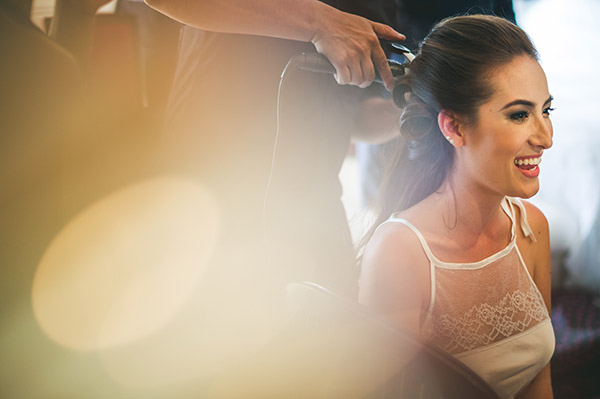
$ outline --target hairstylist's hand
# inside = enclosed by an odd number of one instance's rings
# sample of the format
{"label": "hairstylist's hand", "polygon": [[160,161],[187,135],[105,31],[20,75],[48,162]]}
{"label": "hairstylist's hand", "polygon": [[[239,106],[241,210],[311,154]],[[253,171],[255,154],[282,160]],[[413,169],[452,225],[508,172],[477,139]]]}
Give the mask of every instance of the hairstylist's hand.
{"label": "hairstylist's hand", "polygon": [[389,92],[393,87],[393,77],[387,62],[385,54],[379,43],[379,38],[395,41],[405,40],[405,36],[386,25],[374,22],[356,15],[350,14],[328,7],[320,7],[320,13],[317,17],[319,24],[311,41],[315,46],[318,52],[326,56],[336,69],[335,79],[340,84],[350,84],[365,88],[371,84],[375,76],[375,67]]}

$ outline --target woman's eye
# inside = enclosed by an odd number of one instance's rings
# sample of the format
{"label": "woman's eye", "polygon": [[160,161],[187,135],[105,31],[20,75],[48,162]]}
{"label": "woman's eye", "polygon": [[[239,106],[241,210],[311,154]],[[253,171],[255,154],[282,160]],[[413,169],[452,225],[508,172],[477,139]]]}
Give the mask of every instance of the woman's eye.
{"label": "woman's eye", "polygon": [[544,109],[543,112],[544,115],[549,116],[552,111],[554,111],[554,108],[550,107],[548,107]]}
{"label": "woman's eye", "polygon": [[526,111],[521,111],[511,114],[510,117],[511,119],[517,121],[524,121],[529,115],[530,114]]}

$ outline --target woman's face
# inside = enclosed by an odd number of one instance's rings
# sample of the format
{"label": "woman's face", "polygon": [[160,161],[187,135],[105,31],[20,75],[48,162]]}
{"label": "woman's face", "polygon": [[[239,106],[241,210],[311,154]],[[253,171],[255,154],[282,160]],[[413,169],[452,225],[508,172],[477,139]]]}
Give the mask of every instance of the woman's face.
{"label": "woman's face", "polygon": [[508,64],[497,69],[491,74],[490,80],[494,93],[488,102],[479,107],[477,124],[463,129],[464,145],[457,150],[457,167],[462,166],[460,174],[468,173],[472,178],[472,182],[484,189],[498,194],[526,198],[533,196],[539,189],[540,162],[543,151],[551,147],[553,131],[549,115],[551,110],[551,100],[544,71],[536,60],[528,56],[520,56]]}

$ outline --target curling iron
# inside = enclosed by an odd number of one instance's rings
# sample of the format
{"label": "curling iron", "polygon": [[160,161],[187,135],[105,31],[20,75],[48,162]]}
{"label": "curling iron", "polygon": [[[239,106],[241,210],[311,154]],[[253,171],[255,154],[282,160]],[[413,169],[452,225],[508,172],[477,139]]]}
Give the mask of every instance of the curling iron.
{"label": "curling iron", "polygon": [[[288,72],[299,69],[316,73],[335,74],[335,68],[326,57],[318,53],[303,53],[295,55],[291,58],[282,73],[281,77],[282,81]],[[406,47],[396,42],[381,41],[382,47],[386,55],[389,66],[395,81],[406,74],[410,63],[415,57],[411,51]],[[396,105],[401,108],[404,103],[404,90],[396,90],[397,84],[392,92],[392,96]],[[376,70],[375,82],[382,84],[384,83]]]}

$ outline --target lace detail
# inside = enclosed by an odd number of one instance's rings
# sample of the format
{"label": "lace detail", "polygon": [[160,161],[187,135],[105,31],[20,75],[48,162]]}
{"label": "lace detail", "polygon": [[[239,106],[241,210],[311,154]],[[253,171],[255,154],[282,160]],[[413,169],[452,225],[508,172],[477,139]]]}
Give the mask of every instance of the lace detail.
{"label": "lace detail", "polygon": [[454,317],[446,313],[436,318],[433,329],[434,340],[446,342],[443,349],[451,353],[457,353],[470,350],[490,344],[523,331],[534,323],[539,322],[549,317],[542,298],[534,286],[530,285],[528,291],[517,290],[504,296],[500,301],[493,305],[486,303],[471,308],[461,317]]}

